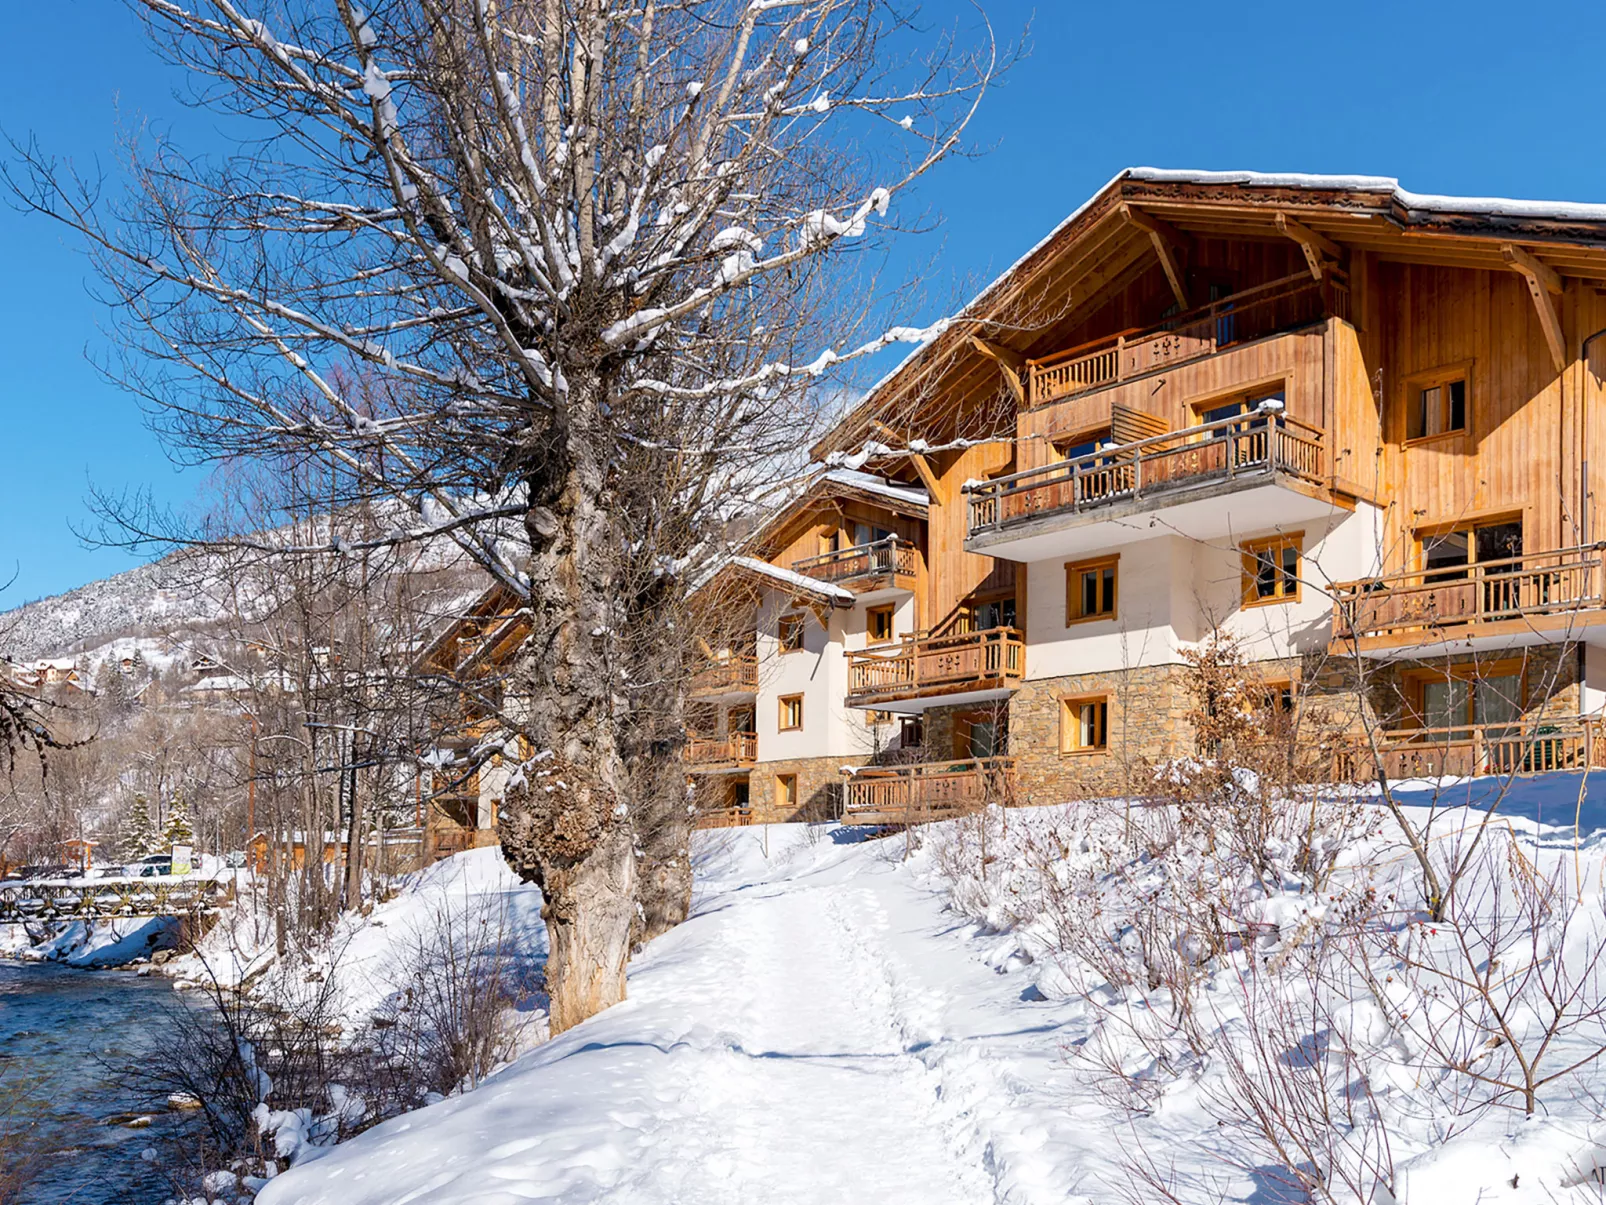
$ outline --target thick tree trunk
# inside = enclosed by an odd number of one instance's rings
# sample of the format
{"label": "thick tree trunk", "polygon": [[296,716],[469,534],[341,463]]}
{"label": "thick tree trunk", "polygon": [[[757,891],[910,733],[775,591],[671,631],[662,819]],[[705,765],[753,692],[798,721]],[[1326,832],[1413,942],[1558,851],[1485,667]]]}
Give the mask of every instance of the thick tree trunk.
{"label": "thick tree trunk", "polygon": [[549,940],[547,984],[550,1000],[550,1030],[555,1035],[624,999],[634,905],[634,854],[628,828],[616,824],[586,860],[566,870],[547,873],[543,886],[546,897],[544,912]]}

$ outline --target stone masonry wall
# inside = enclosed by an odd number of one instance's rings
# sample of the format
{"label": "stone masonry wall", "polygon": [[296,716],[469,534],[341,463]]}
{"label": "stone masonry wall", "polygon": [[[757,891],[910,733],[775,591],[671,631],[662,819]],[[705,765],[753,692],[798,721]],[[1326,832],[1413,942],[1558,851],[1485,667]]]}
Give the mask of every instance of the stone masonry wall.
{"label": "stone masonry wall", "polygon": [[[761,762],[755,764],[750,775],[750,803],[754,823],[779,823],[799,821],[823,821],[837,818],[841,814],[845,777],[841,772],[842,767],[864,765],[869,759],[863,756],[848,757],[822,757]],[[798,807],[789,813],[777,805],[777,778],[794,773],[798,781]]]}

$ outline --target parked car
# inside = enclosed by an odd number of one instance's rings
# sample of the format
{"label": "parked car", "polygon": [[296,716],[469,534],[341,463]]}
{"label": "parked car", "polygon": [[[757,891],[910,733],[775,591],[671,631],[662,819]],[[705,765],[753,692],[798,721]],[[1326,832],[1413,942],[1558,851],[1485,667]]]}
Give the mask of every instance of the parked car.
{"label": "parked car", "polygon": [[137,877],[157,877],[171,874],[171,854],[154,854],[133,863],[127,864],[123,867],[123,875]]}

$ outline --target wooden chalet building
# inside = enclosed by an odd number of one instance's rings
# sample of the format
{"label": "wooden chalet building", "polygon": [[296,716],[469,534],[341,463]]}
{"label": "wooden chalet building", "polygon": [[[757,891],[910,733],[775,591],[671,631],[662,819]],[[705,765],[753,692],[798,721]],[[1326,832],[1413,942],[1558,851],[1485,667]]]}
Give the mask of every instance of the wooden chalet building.
{"label": "wooden chalet building", "polygon": [[[1186,655],[1214,633],[1233,637],[1282,707],[1320,706],[1354,742],[1366,725],[1379,730],[1388,775],[1540,771],[1606,763],[1595,728],[1606,704],[1606,527],[1595,483],[1606,460],[1606,206],[1420,196],[1387,179],[1128,169],[1083,204],[882,382],[811,450],[817,474],[709,579],[707,663],[690,688],[685,766],[707,823],[826,818],[881,824],[952,814],[988,799],[1035,804],[1130,788],[1142,767],[1194,752]],[[1366,774],[1369,765],[1340,740],[1333,750],[1334,775]],[[487,603],[486,630],[515,635],[509,615]]]}

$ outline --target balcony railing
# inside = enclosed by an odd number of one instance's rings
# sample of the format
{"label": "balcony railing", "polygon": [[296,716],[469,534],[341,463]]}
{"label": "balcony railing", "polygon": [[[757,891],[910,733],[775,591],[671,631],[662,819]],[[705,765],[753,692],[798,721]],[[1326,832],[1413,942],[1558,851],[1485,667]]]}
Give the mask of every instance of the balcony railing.
{"label": "balcony railing", "polygon": [[994,689],[1020,679],[1024,673],[1024,635],[1018,628],[1000,627],[979,631],[938,636],[917,634],[892,647],[848,654],[848,706],[872,706],[877,703],[969,690]]}
{"label": "balcony railing", "polygon": [[1586,718],[1560,718],[1455,727],[1405,728],[1378,733],[1376,760],[1369,746],[1359,743],[1341,751],[1334,774],[1343,781],[1369,780],[1376,777],[1378,759],[1386,779],[1451,776],[1520,775],[1606,766],[1606,731],[1598,720]]}
{"label": "balcony railing", "polygon": [[1602,571],[1602,543],[1473,564],[1463,567],[1413,571],[1334,586],[1334,641],[1366,641],[1418,633],[1427,641],[1447,629],[1462,631],[1501,621],[1526,619],[1599,608],[1606,604]]}
{"label": "balcony railing", "polygon": [[750,808],[733,804],[716,807],[698,808],[693,819],[693,827],[697,829],[708,829],[747,826],[753,822],[753,814]]}
{"label": "balcony railing", "polygon": [[906,824],[941,819],[973,812],[990,803],[1006,804],[1015,798],[1016,761],[1008,756],[869,768],[857,771],[848,780],[844,798],[843,824]]}
{"label": "balcony railing", "polygon": [[917,553],[913,545],[894,536],[880,541],[856,545],[794,562],[791,566],[792,571],[826,582],[841,583],[870,578],[913,579],[917,570]]}
{"label": "balcony railing", "polygon": [[757,758],[757,738],[755,734],[736,733],[724,738],[690,738],[685,745],[684,762],[693,766],[734,765],[752,764]]}
{"label": "balcony railing", "polygon": [[1072,514],[1126,500],[1159,499],[1164,495],[1216,481],[1253,481],[1281,473],[1318,485],[1323,477],[1321,431],[1280,413],[1259,411],[1168,433],[966,487],[969,498],[969,535],[995,530],[1041,515]]}
{"label": "balcony railing", "polygon": [[730,654],[724,657],[712,660],[696,673],[691,682],[690,691],[691,696],[727,695],[756,692],[758,681],[758,658],[752,654]]}
{"label": "balcony railing", "polygon": [[1028,406],[1036,407],[1194,359],[1209,356],[1227,348],[1317,322],[1330,315],[1346,319],[1349,315],[1348,288],[1331,278],[1316,282],[1305,272],[1228,296],[1155,325],[1065,350],[1028,364]]}

